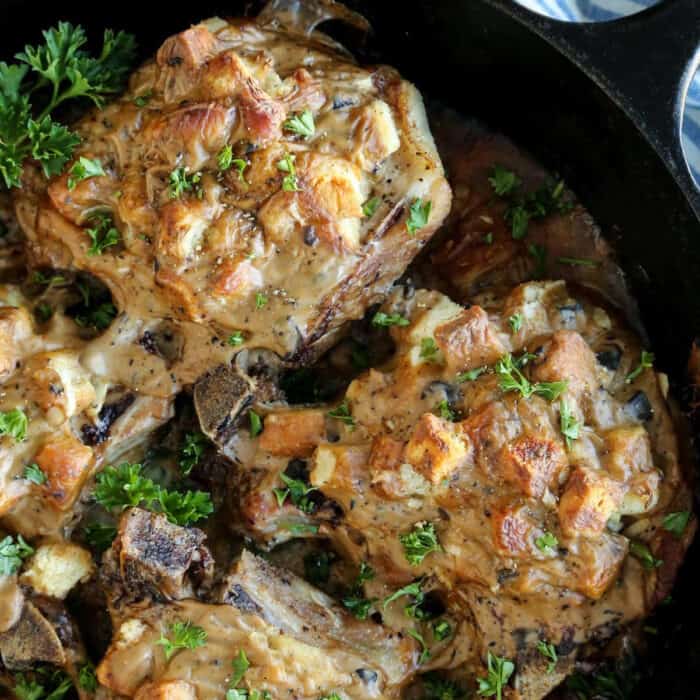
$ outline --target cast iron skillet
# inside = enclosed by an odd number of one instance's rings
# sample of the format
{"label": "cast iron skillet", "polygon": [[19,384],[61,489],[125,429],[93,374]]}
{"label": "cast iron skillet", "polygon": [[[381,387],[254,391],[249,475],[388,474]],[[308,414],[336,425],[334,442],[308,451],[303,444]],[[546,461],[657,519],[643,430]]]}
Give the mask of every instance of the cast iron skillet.
{"label": "cast iron skillet", "polygon": [[[700,331],[700,295],[695,292],[700,279],[700,198],[684,166],[679,139],[679,99],[694,69],[700,29],[700,0],[668,0],[638,15],[611,23],[582,26],[560,23],[534,15],[507,0],[351,0],[346,3],[368,16],[376,31],[366,40],[339,27],[324,27],[346,42],[363,60],[393,63],[426,94],[505,133],[552,169],[562,174],[597,220],[614,245],[639,305],[659,367],[669,373],[679,394],[685,381],[685,366],[691,342]],[[136,33],[145,57],[167,36],[210,14],[235,15],[259,10],[257,2],[146,3],[129,0],[102,2],[75,0],[67,5],[41,1],[0,0],[0,59],[8,59],[27,42],[36,42],[40,31],[61,19],[83,24],[91,36],[99,37],[104,26]],[[674,601],[653,618],[659,634],[650,636],[650,650],[642,662],[643,681],[634,697],[689,699],[700,696],[692,670],[700,668],[700,612],[693,580],[700,575],[700,550],[692,547],[673,597]]]}

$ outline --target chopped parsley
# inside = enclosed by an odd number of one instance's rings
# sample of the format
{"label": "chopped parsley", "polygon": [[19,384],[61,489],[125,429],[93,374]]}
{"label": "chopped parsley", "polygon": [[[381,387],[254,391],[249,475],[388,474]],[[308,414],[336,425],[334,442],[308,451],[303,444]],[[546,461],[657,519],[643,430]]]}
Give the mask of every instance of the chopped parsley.
{"label": "chopped parsley", "polygon": [[557,399],[567,388],[568,382],[564,381],[531,383],[521,372],[521,368],[527,360],[528,355],[522,356],[515,361],[509,352],[496,362],[495,371],[500,379],[499,386],[503,392],[516,391],[520,393],[522,397],[526,399],[535,394],[540,396],[550,401]]}
{"label": "chopped parsley", "polygon": [[372,607],[377,599],[368,599],[364,596],[363,587],[366,582],[373,579],[375,575],[374,570],[364,561],[361,563],[358,575],[349,592],[342,600],[344,607],[350,611],[356,619],[366,620]]}
{"label": "chopped parsley", "polygon": [[372,319],[372,326],[383,327],[397,326],[404,327],[410,325],[410,321],[399,314],[388,314],[381,312],[377,312]]}
{"label": "chopped parsley", "polygon": [[93,227],[84,229],[91,241],[90,245],[87,252],[89,256],[102,255],[106,248],[117,245],[120,240],[119,232],[114,225],[112,217],[106,214],[99,214],[91,219]]}
{"label": "chopped parsley", "polygon": [[23,471],[22,478],[37,485],[41,485],[47,482],[47,476],[43,470],[35,463],[27,464]]}
{"label": "chopped parsley", "polygon": [[549,661],[547,668],[547,673],[550,674],[554,671],[558,659],[558,655],[554,645],[543,640],[538,640],[536,647],[539,653]]}
{"label": "chopped parsley", "polygon": [[163,646],[166,660],[169,660],[176,651],[186,649],[193,649],[204,646],[207,640],[207,633],[203,628],[193,624],[189,621],[177,621],[169,625],[169,637],[162,635],[156,644]]}
{"label": "chopped parsley", "polygon": [[16,539],[9,535],[0,541],[0,575],[10,575],[16,572],[20,568],[22,561],[34,553],[34,549],[26,542],[22,536],[18,534]]}
{"label": "chopped parsley", "polygon": [[515,173],[497,164],[493,169],[489,181],[495,194],[501,197],[508,195],[520,186],[520,180]]}
{"label": "chopped parsley", "polygon": [[261,292],[257,292],[255,296],[255,307],[259,310],[265,307],[269,301],[267,296]]}
{"label": "chopped parsley", "polygon": [[73,190],[79,182],[89,178],[105,175],[100,159],[89,159],[81,156],[73,165],[70,169],[67,184],[68,190]]}
{"label": "chopped parsley", "polygon": [[34,270],[30,279],[32,283],[48,286],[57,286],[66,283],[66,278],[61,275],[46,275],[39,270]]}
{"label": "chopped parsley", "polygon": [[494,236],[493,232],[489,232],[485,234],[484,233],[483,240],[484,244],[489,246],[493,244]]}
{"label": "chopped parsley", "polygon": [[318,489],[307,484],[302,480],[292,478],[283,473],[279,477],[287,487],[283,489],[275,488],[274,491],[278,505],[283,506],[288,496],[292,503],[301,511],[308,514],[314,511],[316,507],[314,503],[308,496]]}
{"label": "chopped parsley", "polygon": [[180,199],[186,192],[191,192],[201,199],[203,196],[203,191],[201,185],[202,174],[198,172],[194,173],[188,173],[186,168],[180,167],[170,172],[168,190],[170,199]]}
{"label": "chopped parsley", "polygon": [[487,674],[486,678],[478,678],[478,695],[485,697],[491,697],[495,696],[498,700],[502,700],[503,694],[503,689],[507,684],[515,669],[514,663],[505,658],[499,657],[488,652],[487,659]]}
{"label": "chopped parsley", "polygon": [[427,362],[438,362],[438,357],[439,349],[435,341],[432,337],[421,338],[420,358],[423,359]]}
{"label": "chopped parsley", "polygon": [[233,674],[229,682],[230,687],[235,687],[241,682],[245,674],[250,667],[250,663],[244,650],[241,649],[233,660],[232,662]]}
{"label": "chopped parsley", "polygon": [[442,551],[442,547],[440,546],[434,524],[429,522],[416,523],[410,532],[399,535],[399,540],[404,550],[404,554],[408,563],[414,566],[420,565],[429,553]]}
{"label": "chopped parsley", "polygon": [[443,620],[435,620],[432,625],[432,629],[433,635],[436,641],[442,641],[446,639],[451,636],[452,632],[452,627],[447,621]]}
{"label": "chopped parsley", "polygon": [[52,318],[54,311],[51,305],[45,302],[41,302],[35,306],[34,311],[35,316],[40,323],[46,323]]}
{"label": "chopped parsley", "polygon": [[0,411],[0,436],[8,435],[12,438],[14,442],[20,442],[25,439],[28,427],[28,418],[22,409],[16,408],[6,412]]}
{"label": "chopped parsley", "polygon": [[21,673],[15,675],[15,681],[14,694],[18,700],[61,700],[73,687],[73,683],[70,677],[62,670],[57,670],[47,666],[42,666],[34,671],[34,680],[29,680]]}
{"label": "chopped parsley", "polygon": [[290,116],[283,124],[282,128],[306,139],[311,138],[315,132],[315,125],[313,115],[309,109],[305,109],[303,112]]}
{"label": "chopped parsley", "polygon": [[188,433],[185,436],[185,442],[180,451],[179,467],[181,472],[184,476],[188,476],[191,472],[193,468],[197,465],[207,443],[207,438],[200,432]]}
{"label": "chopped parsley", "polygon": [[249,421],[249,432],[251,438],[255,438],[262,432],[263,428],[262,418],[254,410],[250,409],[248,413]]}
{"label": "chopped parsley", "polygon": [[410,206],[409,213],[406,225],[409,234],[413,235],[428,224],[432,206],[431,200],[424,202],[419,198],[415,198]]}
{"label": "chopped parsley", "polygon": [[335,408],[327,412],[328,416],[340,421],[351,429],[355,427],[356,423],[354,418],[351,412],[348,400],[346,398],[342,403]]}
{"label": "chopped parsley", "polygon": [[383,604],[383,608],[386,609],[389,604],[404,596],[411,596],[414,598],[424,599],[424,595],[422,588],[423,580],[418,580],[399,589],[384,599]]}
{"label": "chopped parsley", "polygon": [[300,190],[296,169],[294,163],[296,156],[293,154],[286,153],[283,159],[277,162],[277,170],[287,174],[283,177],[282,184],[282,191],[295,192]]}
{"label": "chopped parsley", "polygon": [[639,363],[636,368],[629,373],[625,378],[625,382],[629,384],[633,381],[647,369],[652,368],[655,359],[655,355],[642,349]]}
{"label": "chopped parsley", "polygon": [[434,409],[437,414],[438,415],[445,420],[454,421],[455,419],[455,414],[451,408],[449,402],[445,399],[444,399],[438,403]]}
{"label": "chopped parsley", "polygon": [[378,208],[381,202],[380,197],[372,197],[363,204],[362,207],[363,216],[367,218],[372,217]]}
{"label": "chopped parsley", "polygon": [[78,683],[80,688],[88,692],[94,692],[97,690],[98,684],[94,665],[89,662],[80,667],[78,675]]}
{"label": "chopped parsley", "polygon": [[671,512],[665,516],[662,523],[663,528],[677,537],[681,537],[689,522],[691,515],[690,511]]}
{"label": "chopped parsley", "polygon": [[523,317],[521,313],[517,313],[512,315],[508,319],[508,323],[513,333],[517,333],[522,327],[523,321]]}
{"label": "chopped parsley", "polygon": [[221,149],[217,155],[217,164],[219,171],[224,172],[228,170],[233,166],[238,172],[238,178],[240,182],[246,183],[244,172],[249,163],[245,160],[240,158],[234,158],[233,153],[232,146],[228,144]]}
{"label": "chopped parsley", "polygon": [[543,552],[548,553],[555,552],[559,542],[557,537],[552,533],[546,530],[542,535],[536,538],[535,543],[538,548]]}
{"label": "chopped parsley", "polygon": [[663,563],[663,561],[655,558],[647,545],[641,542],[632,540],[629,544],[629,550],[632,555],[639,560],[645,569],[650,570],[660,567]]}
{"label": "chopped parsley", "polygon": [[570,449],[573,441],[578,439],[580,435],[580,424],[572,413],[566,400],[562,399],[560,402],[560,429],[561,433],[564,437],[567,448]]}
{"label": "chopped parsley", "polygon": [[485,366],[465,371],[457,374],[456,379],[457,383],[461,384],[467,382],[475,381],[480,375],[487,371],[487,367]]}
{"label": "chopped parsley", "polygon": [[81,327],[90,327],[99,330],[103,330],[109,326],[117,314],[117,308],[110,302],[104,302],[93,308],[89,308],[83,313],[78,314],[74,318],[75,323]]}
{"label": "chopped parsley", "polygon": [[134,104],[139,107],[143,107],[147,105],[153,97],[153,89],[148,89],[140,95],[134,98]]}
{"label": "chopped parsley", "polygon": [[422,634],[418,630],[414,629],[410,629],[406,632],[419,643],[421,647],[421,653],[418,662],[419,664],[423,664],[430,659],[431,654],[429,649]]}
{"label": "chopped parsley", "polygon": [[227,344],[230,346],[236,347],[243,344],[245,340],[243,331],[239,330],[235,330],[227,339]]}

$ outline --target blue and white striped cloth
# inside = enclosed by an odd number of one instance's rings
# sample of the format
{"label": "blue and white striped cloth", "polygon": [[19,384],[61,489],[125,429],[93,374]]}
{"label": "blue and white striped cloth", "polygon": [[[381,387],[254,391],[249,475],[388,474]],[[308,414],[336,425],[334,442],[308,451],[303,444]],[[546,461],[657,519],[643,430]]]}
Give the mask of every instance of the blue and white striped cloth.
{"label": "blue and white striped cloth", "polygon": [[[558,20],[573,22],[591,22],[610,21],[639,12],[656,4],[661,0],[515,0],[528,9]],[[690,85],[685,104],[681,136],[683,148],[690,171],[696,183],[700,188],[700,75],[696,75]],[[698,37],[700,45],[700,28],[698,28]]]}

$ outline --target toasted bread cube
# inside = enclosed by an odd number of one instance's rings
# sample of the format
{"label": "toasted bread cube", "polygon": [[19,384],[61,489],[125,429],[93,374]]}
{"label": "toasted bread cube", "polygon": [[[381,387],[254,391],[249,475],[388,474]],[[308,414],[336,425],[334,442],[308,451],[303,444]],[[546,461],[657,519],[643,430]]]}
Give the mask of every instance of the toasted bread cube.
{"label": "toasted bread cube", "polygon": [[523,556],[532,552],[534,539],[537,529],[535,524],[523,506],[511,505],[493,511],[491,520],[494,544],[501,553],[508,556],[516,557]]}
{"label": "toasted bread cube", "polygon": [[31,399],[35,401],[46,415],[50,423],[59,424],[88,407],[95,399],[95,389],[86,370],[80,365],[78,352],[71,350],[61,350],[34,355],[27,362],[24,371],[29,383],[29,392]]}
{"label": "toasted bread cube", "polygon": [[405,458],[417,471],[435,485],[450,475],[468,455],[467,442],[462,432],[456,430],[454,424],[429,413],[425,413],[420,418],[405,449]]}
{"label": "toasted bread cube", "polygon": [[197,696],[195,688],[188,682],[177,680],[167,681],[149,683],[144,685],[139,689],[134,697],[134,700],[197,700]]}
{"label": "toasted bread cube", "polygon": [[657,470],[652,470],[635,475],[626,482],[627,489],[620,510],[620,515],[640,515],[654,509],[658,503],[659,495],[659,489],[662,478],[661,473]]}
{"label": "toasted bread cube", "polygon": [[396,440],[386,435],[381,435],[374,438],[372,445],[369,462],[371,470],[376,472],[397,469],[403,461],[404,443]]}
{"label": "toasted bread cube", "polygon": [[625,486],[601,473],[587,468],[577,467],[570,476],[559,504],[559,520],[564,533],[571,537],[581,536],[595,538],[605,530],[607,522],[620,508],[625,492]]}
{"label": "toasted bread cube", "polygon": [[579,333],[567,330],[563,330],[555,332],[548,346],[544,360],[534,366],[532,374],[534,380],[543,382],[568,381],[568,391],[575,396],[585,393],[590,393],[597,387],[596,370],[597,362],[594,353]]}
{"label": "toasted bread cube", "polygon": [[50,437],[35,456],[35,462],[47,476],[47,480],[42,487],[48,497],[61,510],[68,510],[72,505],[79,494],[83,484],[89,473],[93,452],[91,448],[83,444],[71,434],[66,434]]}
{"label": "toasted bread cube", "polygon": [[521,343],[539,335],[544,335],[552,332],[552,326],[549,316],[550,310],[559,315],[559,312],[556,307],[567,299],[567,290],[564,281],[549,281],[545,282],[530,282],[519,285],[513,289],[506,299],[502,317],[506,319],[514,315],[519,315],[523,321],[521,327],[517,334],[517,338]]}
{"label": "toasted bread cube", "polygon": [[309,477],[312,485],[322,490],[325,495],[336,500],[342,504],[347,504],[358,490],[357,485],[360,481],[367,478],[367,466],[370,450],[369,446],[360,445],[321,444],[315,451]]}
{"label": "toasted bread cube", "polygon": [[566,466],[567,462],[565,453],[561,445],[551,440],[544,439],[529,435],[523,435],[514,442],[508,444],[503,448],[501,465],[503,478],[518,487],[525,495],[535,498],[541,498],[552,482]]}
{"label": "toasted bread cube", "polygon": [[28,312],[24,309],[12,307],[0,307],[0,381],[4,380],[16,370],[21,354],[20,343],[32,333],[32,321]]}
{"label": "toasted bread cube", "polygon": [[493,364],[507,351],[490,322],[487,314],[480,306],[474,306],[462,311],[458,316],[435,328],[434,337],[437,344],[442,352],[451,371],[457,372]]}
{"label": "toasted bread cube", "polygon": [[42,544],[32,556],[20,577],[20,582],[33,588],[36,593],[56,598],[63,599],[78,582],[85,582],[91,577],[95,569],[91,553],[76,544],[66,542]]}
{"label": "toasted bread cube", "polygon": [[608,431],[605,435],[605,455],[603,460],[606,471],[617,480],[626,482],[636,474],[653,470],[653,463],[649,435],[644,427],[635,425],[621,427]]}
{"label": "toasted bread cube", "polygon": [[264,422],[264,429],[260,436],[258,445],[260,449],[276,456],[299,457],[307,457],[311,455],[316,447],[325,439],[325,416],[322,411],[315,409],[302,409],[278,412],[267,415]]}
{"label": "toasted bread cube", "polygon": [[611,533],[603,533],[600,537],[594,540],[582,540],[577,544],[575,560],[570,563],[575,574],[575,589],[592,599],[598,599],[613,583],[617,577],[627,553],[628,541],[625,537]]}
{"label": "toasted bread cube", "polygon": [[381,100],[375,100],[357,110],[356,119],[351,143],[355,144],[351,157],[354,162],[366,172],[372,172],[378,164],[394,152],[400,148],[400,140],[391,110],[387,103]]}

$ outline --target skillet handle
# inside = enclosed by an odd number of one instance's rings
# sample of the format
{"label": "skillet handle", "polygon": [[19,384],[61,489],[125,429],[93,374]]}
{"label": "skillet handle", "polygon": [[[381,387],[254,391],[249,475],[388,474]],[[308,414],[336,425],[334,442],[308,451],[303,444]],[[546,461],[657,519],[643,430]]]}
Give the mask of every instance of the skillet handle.
{"label": "skillet handle", "polygon": [[700,61],[700,2],[696,0],[668,0],[635,15],[608,22],[578,24],[553,20],[536,14],[509,0],[489,0],[535,31],[565,54],[595,81],[634,121],[661,157],[684,192],[696,214],[700,218],[700,194],[687,166],[681,142],[682,111],[688,89]]}

